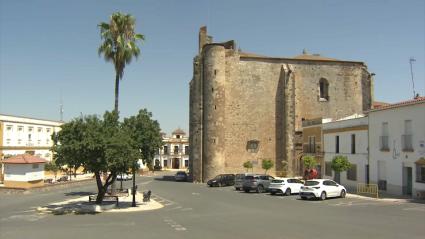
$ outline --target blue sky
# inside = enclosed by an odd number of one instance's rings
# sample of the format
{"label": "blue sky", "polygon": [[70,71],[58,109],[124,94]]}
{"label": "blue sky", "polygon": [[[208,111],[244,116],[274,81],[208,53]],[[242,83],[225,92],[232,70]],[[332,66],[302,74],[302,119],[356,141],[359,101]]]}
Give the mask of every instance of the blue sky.
{"label": "blue sky", "polygon": [[168,133],[178,127],[188,130],[189,81],[192,77],[192,60],[197,52],[198,31],[200,26],[207,25],[209,33],[217,41],[234,39],[242,50],[265,55],[287,57],[298,55],[305,48],[310,52],[333,58],[366,62],[370,71],[375,73],[375,98],[380,101],[395,102],[412,98],[412,86],[410,73],[409,58],[413,56],[416,60],[413,66],[416,91],[425,96],[425,0],[396,1],[371,0],[353,1],[270,1],[192,0],[136,1],[132,0],[108,1],[61,1],[55,0],[13,1],[0,0],[0,113],[58,120],[60,100],[62,96],[64,107],[64,119],[69,120],[82,114],[100,114],[113,108],[114,74],[113,66],[97,55],[97,49],[101,41],[97,24],[108,19],[113,12],[120,11],[134,15],[137,22],[137,31],[146,35],[141,58],[126,67],[120,90],[120,111],[122,116],[135,115],[140,108],[148,108],[160,123],[163,130]]}

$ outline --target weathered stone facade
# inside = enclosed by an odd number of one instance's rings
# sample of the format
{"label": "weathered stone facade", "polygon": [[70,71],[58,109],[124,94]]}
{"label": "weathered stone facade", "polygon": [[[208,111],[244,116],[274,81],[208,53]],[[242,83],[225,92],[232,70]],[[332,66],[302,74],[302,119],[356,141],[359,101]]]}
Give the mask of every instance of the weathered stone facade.
{"label": "weathered stone facade", "polygon": [[[254,172],[263,172],[260,162],[264,159],[271,159],[276,162],[272,174],[283,171],[290,175],[297,174],[299,169],[299,158],[302,151],[301,135],[303,119],[324,118],[339,118],[370,109],[372,100],[372,78],[363,62],[344,61],[305,54],[292,58],[278,58],[261,56],[242,52],[237,49],[234,41],[219,43],[212,43],[212,37],[207,35],[206,27],[201,27],[199,35],[199,53],[194,59],[194,69],[193,78],[190,83],[190,169],[195,181],[204,181],[218,174],[243,172],[242,163],[249,160],[254,162]],[[252,149],[249,142],[256,142],[257,148]]]}

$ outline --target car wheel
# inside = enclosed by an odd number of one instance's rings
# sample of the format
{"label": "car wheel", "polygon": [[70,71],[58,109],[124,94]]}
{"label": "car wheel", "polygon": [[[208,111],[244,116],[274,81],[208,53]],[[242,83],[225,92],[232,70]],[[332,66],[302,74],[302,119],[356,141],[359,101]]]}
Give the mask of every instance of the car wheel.
{"label": "car wheel", "polygon": [[235,190],[238,191],[241,189],[236,187]]}
{"label": "car wheel", "polygon": [[289,188],[287,188],[285,192],[285,196],[290,196],[291,194],[291,189]]}
{"label": "car wheel", "polygon": [[345,190],[341,190],[340,196],[341,198],[345,198],[346,196],[346,191]]}
{"label": "car wheel", "polygon": [[327,196],[326,197],[326,193],[327,192],[323,191],[320,196],[320,200],[325,200]]}
{"label": "car wheel", "polygon": [[249,193],[251,191],[247,189],[243,190],[246,192],[244,193]]}
{"label": "car wheel", "polygon": [[273,191],[269,193],[272,195],[275,195],[277,193]]}
{"label": "car wheel", "polygon": [[257,188],[257,193],[263,193],[264,191],[264,187],[262,185],[258,185]]}

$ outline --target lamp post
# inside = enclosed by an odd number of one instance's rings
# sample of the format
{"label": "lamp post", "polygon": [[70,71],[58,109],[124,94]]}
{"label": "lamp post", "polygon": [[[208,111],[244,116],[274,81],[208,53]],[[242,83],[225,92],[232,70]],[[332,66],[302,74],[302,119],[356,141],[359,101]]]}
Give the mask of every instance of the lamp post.
{"label": "lamp post", "polygon": [[135,179],[136,175],[135,171],[136,173],[136,169],[135,160],[133,163],[132,174],[133,172],[133,178],[132,176],[133,181],[132,194],[132,207],[136,207],[136,199],[135,201],[136,190]]}

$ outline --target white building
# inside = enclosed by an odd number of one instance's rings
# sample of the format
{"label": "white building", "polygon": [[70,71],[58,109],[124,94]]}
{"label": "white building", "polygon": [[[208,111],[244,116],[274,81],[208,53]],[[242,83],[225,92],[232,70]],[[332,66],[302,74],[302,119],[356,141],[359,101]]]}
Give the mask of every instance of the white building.
{"label": "white building", "polygon": [[189,166],[189,139],[186,134],[182,129],[178,129],[173,131],[171,137],[167,137],[164,133],[163,136],[163,142],[164,144],[159,151],[159,154],[155,155],[154,160],[156,166],[160,166],[164,169],[187,169]]}
{"label": "white building", "polygon": [[54,145],[51,136],[54,132],[58,132],[63,122],[22,117],[5,115],[0,115],[0,158],[3,159],[3,158],[26,153],[40,157],[50,161],[52,160],[52,153],[49,149]]}
{"label": "white building", "polygon": [[47,161],[41,158],[27,154],[14,156],[1,161],[4,166],[4,186],[12,188],[26,188],[39,187],[44,185],[44,165]]}
{"label": "white building", "polygon": [[380,189],[395,195],[411,195],[415,197],[423,195],[425,191],[425,97],[419,97],[415,99],[386,106],[369,111],[369,137],[370,159],[370,177],[371,183],[377,183]]}
{"label": "white building", "polygon": [[[343,119],[322,124],[324,148],[324,155],[325,167],[323,175],[324,178],[335,178],[343,185],[351,189],[355,189],[358,183],[368,183],[368,117],[358,115],[352,118]],[[339,155],[346,156],[352,166],[347,172],[335,173],[331,167],[331,163],[334,157]]]}

